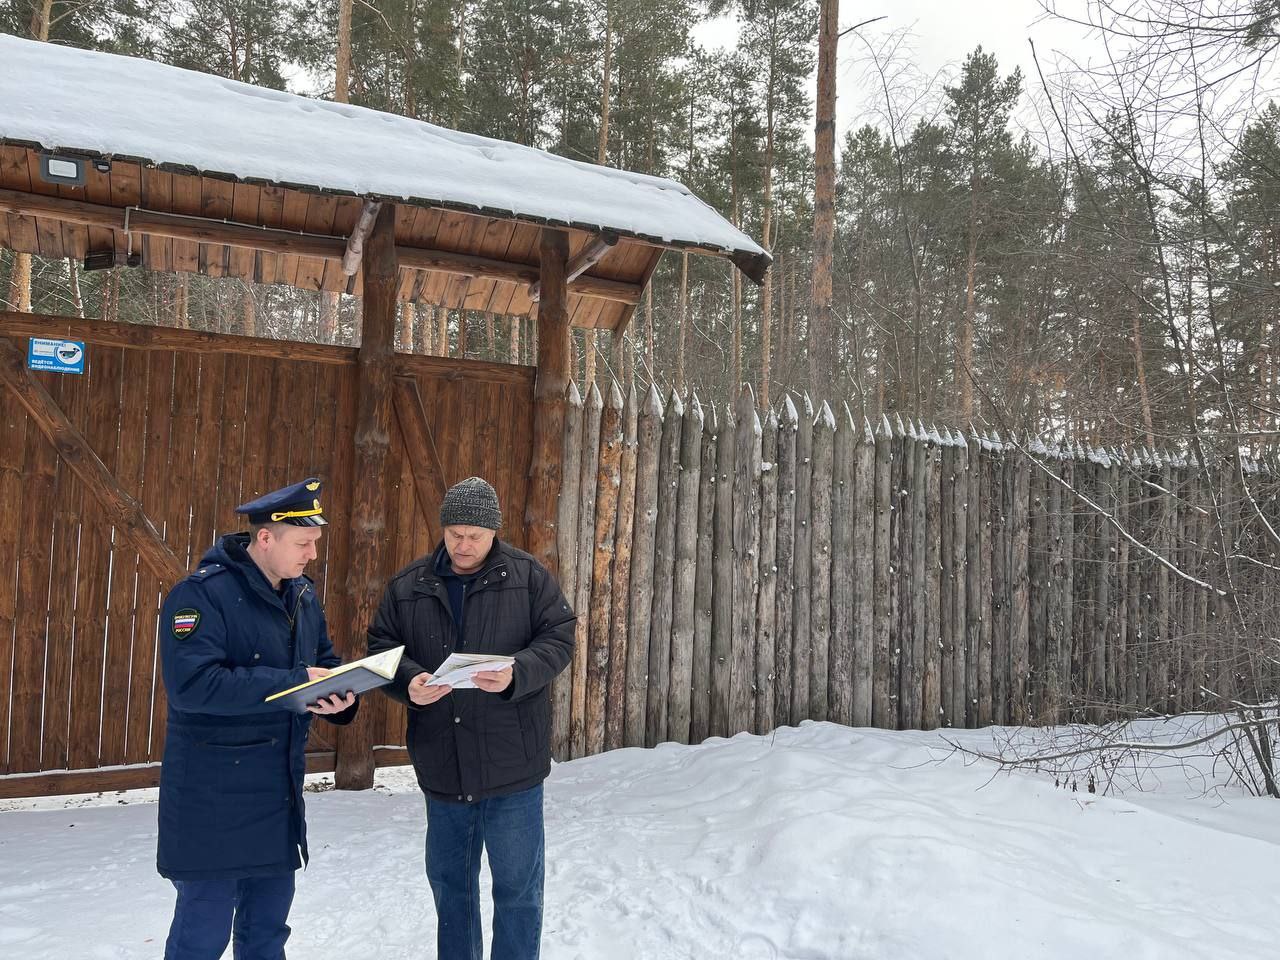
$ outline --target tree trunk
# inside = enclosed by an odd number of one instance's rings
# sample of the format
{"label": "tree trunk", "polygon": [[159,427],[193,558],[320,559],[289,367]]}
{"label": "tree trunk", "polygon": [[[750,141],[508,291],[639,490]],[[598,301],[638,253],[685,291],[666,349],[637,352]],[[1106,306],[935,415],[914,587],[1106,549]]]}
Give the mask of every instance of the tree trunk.
{"label": "tree trunk", "polygon": [[348,104],[351,63],[351,33],[353,0],[339,0],[339,14],[334,97],[335,101]]}
{"label": "tree trunk", "polygon": [[251,285],[246,284],[242,292],[242,335],[250,337],[257,336],[256,309],[256,301]]}
{"label": "tree trunk", "polygon": [[976,293],[977,209],[977,183],[975,174],[971,181],[971,193],[969,235],[966,275],[966,306],[957,335],[958,360],[955,372],[959,398],[959,419],[963,422],[969,422],[973,416],[973,386],[969,375],[973,368],[973,333]]}
{"label": "tree trunk", "polygon": [[1141,311],[1139,303],[1134,302],[1132,322],[1133,334],[1132,339],[1136,373],[1147,445],[1151,447],[1155,447],[1155,442],[1152,417],[1145,368],[1141,327]]}
{"label": "tree trunk", "polygon": [[598,142],[597,163],[603,166],[606,162],[609,133],[613,34],[612,25],[612,5],[606,0],[605,9],[605,31],[601,104],[601,119]]}
{"label": "tree trunk", "polygon": [[829,390],[832,379],[832,351],[829,347],[833,333],[832,312],[832,266],[834,245],[835,142],[836,62],[839,14],[839,0],[821,0],[819,18],[818,74],[815,131],[814,251],[812,273],[812,297],[808,343],[810,388],[822,395]]}
{"label": "tree trunk", "polygon": [[675,386],[677,392],[683,393],[685,388],[685,369],[688,315],[688,273],[689,255],[686,251],[682,256],[681,280],[679,300],[679,321]]}

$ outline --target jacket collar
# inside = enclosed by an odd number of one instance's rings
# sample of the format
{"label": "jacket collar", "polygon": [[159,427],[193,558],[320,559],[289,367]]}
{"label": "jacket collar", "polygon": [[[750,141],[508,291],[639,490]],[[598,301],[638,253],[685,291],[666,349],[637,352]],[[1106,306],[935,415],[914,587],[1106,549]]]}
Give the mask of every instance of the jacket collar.
{"label": "jacket collar", "polygon": [[239,578],[246,587],[274,606],[282,606],[287,612],[294,607],[302,591],[306,589],[308,582],[304,576],[281,581],[284,588],[283,597],[274,590],[265,575],[246,551],[251,538],[248,533],[232,533],[224,536],[207,552],[203,561],[220,563]]}
{"label": "jacket collar", "polygon": [[[416,592],[433,593],[444,590],[442,578],[457,576],[452,571],[446,547],[442,541],[420,569],[414,585]],[[483,564],[475,573],[465,575],[469,580],[478,581],[473,589],[478,590],[487,584],[489,574],[506,566],[507,558],[505,547],[500,539],[495,538],[494,543]]]}

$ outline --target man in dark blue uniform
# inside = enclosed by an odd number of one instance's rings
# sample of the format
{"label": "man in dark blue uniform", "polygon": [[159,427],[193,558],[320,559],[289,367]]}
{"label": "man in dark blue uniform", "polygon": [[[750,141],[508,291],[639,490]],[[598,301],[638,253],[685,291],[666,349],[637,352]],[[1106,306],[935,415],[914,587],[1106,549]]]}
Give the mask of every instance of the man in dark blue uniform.
{"label": "man in dark blue uniform", "polygon": [[264,701],[267,696],[323,675],[338,664],[314,585],[302,572],[314,557],[325,520],[320,503],[320,480],[308,479],[238,507],[252,530],[223,537],[206,554],[197,569],[173,587],[163,606],[160,635],[163,676],[168,702],[167,731],[160,786],[157,870],[177,888],[177,900],[164,960],[218,960],[233,934],[235,960],[283,960],[296,870],[308,859],[303,801],[304,753],[312,712],[338,725],[351,722],[358,706],[354,695],[334,696],[298,714]]}

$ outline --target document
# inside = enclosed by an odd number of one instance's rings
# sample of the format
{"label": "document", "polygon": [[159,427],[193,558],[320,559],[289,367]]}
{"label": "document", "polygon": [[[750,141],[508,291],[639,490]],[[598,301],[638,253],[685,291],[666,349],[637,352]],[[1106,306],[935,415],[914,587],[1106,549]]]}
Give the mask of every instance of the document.
{"label": "document", "polygon": [[453,653],[448,656],[433,673],[433,679],[427,682],[428,686],[446,685],[456,689],[468,689],[477,688],[472,679],[476,672],[497,671],[514,664],[514,657],[501,655]]}

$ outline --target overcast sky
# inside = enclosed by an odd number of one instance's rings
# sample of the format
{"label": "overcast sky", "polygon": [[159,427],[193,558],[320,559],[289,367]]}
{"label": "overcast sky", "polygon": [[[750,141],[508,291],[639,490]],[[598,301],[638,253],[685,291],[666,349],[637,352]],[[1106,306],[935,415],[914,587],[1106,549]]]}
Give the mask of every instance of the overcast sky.
{"label": "overcast sky", "polygon": [[[841,2],[841,29],[884,14],[886,18],[862,30],[873,44],[895,31],[909,29],[912,59],[925,77],[949,70],[954,75],[968,53],[980,45],[995,54],[1004,74],[1020,66],[1024,75],[1024,90],[1039,91],[1039,84],[1027,37],[1033,38],[1045,74],[1051,74],[1059,50],[1084,61],[1100,52],[1097,40],[1088,38],[1083,28],[1060,20],[1043,18],[1040,0],[855,0]],[[866,118],[859,58],[866,59],[866,47],[851,35],[840,41],[840,72],[838,76],[838,137]],[[701,43],[710,46],[732,43],[737,27],[725,20],[699,25],[693,34]],[[1057,0],[1060,9],[1082,11],[1085,0]],[[869,89],[865,95],[878,101],[879,91]]]}

